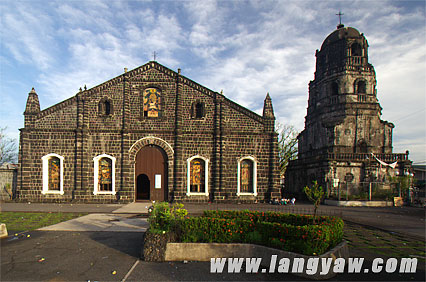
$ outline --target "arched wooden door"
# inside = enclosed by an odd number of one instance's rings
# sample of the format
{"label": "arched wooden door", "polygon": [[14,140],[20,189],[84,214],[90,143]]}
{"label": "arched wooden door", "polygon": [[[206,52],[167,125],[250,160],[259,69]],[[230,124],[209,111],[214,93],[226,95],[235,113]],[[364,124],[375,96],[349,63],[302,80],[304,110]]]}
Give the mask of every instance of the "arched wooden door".
{"label": "arched wooden door", "polygon": [[168,195],[167,182],[167,157],[164,151],[158,147],[153,145],[149,145],[142,148],[137,154],[135,168],[135,197],[136,201],[145,200],[166,201],[168,200],[167,193]]}

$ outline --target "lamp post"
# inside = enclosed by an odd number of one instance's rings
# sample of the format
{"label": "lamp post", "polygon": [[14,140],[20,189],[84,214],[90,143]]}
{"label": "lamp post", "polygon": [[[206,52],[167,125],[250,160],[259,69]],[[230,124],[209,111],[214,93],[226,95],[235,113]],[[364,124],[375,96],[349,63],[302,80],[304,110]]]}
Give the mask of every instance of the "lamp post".
{"label": "lamp post", "polygon": [[412,173],[407,169],[404,174],[405,174],[405,175],[408,179],[408,201],[411,205],[412,201],[412,195],[411,195],[413,190],[412,187],[412,178],[414,174]]}
{"label": "lamp post", "polygon": [[[401,187],[400,183],[397,183],[398,187],[398,196],[401,197],[401,188],[400,185]],[[398,178],[399,175],[399,171],[396,171],[395,174]]]}

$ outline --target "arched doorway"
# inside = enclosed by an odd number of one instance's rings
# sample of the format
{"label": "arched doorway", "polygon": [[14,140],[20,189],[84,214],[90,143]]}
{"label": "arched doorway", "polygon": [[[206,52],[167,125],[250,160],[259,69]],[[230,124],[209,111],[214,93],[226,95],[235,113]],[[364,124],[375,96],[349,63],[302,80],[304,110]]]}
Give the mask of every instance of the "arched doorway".
{"label": "arched doorway", "polygon": [[167,156],[161,148],[154,145],[149,145],[142,148],[136,155],[135,174],[136,181],[135,186],[135,197],[136,201],[145,200],[166,201],[168,200],[167,193],[168,195],[167,182]]}

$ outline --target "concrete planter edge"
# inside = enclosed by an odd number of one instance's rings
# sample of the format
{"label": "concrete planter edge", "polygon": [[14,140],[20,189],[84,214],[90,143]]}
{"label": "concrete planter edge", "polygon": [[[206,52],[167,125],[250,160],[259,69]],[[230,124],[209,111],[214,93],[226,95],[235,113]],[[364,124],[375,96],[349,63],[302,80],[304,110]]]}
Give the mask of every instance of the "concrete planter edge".
{"label": "concrete planter edge", "polygon": [[[329,279],[337,274],[333,272],[334,261],[338,258],[343,258],[347,260],[349,256],[349,249],[346,241],[343,241],[332,249],[325,253],[319,256],[309,256],[280,250],[253,244],[225,243],[167,243],[165,254],[165,261],[209,261],[213,258],[262,258],[261,265],[265,267],[269,270],[272,255],[277,255],[275,272],[281,258],[289,258],[292,263],[294,258],[304,258],[304,270],[306,269],[306,264],[309,258],[319,258],[317,272],[311,275],[306,274],[305,271],[301,273],[291,273],[293,274],[302,277],[314,280],[322,280]],[[322,267],[322,263],[321,258],[332,258],[333,262],[328,273],[324,275],[320,274]],[[290,263],[289,273],[293,267]]]}

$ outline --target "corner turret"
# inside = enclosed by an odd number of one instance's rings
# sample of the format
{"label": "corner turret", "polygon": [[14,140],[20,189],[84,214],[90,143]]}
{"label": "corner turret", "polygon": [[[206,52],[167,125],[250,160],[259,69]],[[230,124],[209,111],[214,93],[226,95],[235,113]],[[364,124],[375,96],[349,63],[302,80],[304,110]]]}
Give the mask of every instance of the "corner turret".
{"label": "corner turret", "polygon": [[34,120],[34,115],[38,114],[40,111],[40,106],[38,96],[33,87],[32,89],[28,95],[25,112],[24,111],[25,121],[25,127],[33,126],[32,125],[32,124]]}
{"label": "corner turret", "polygon": [[272,101],[269,95],[269,93],[268,92],[264,101],[263,113],[263,117],[265,124],[265,130],[268,131],[274,131],[275,123],[275,118],[272,103]]}
{"label": "corner turret", "polygon": [[265,118],[268,118],[275,119],[272,103],[272,101],[269,95],[269,93],[268,92],[264,101],[263,114],[264,119]]}

